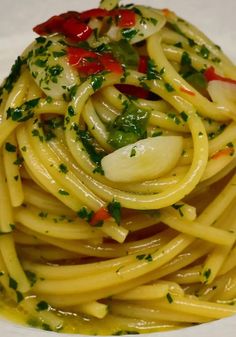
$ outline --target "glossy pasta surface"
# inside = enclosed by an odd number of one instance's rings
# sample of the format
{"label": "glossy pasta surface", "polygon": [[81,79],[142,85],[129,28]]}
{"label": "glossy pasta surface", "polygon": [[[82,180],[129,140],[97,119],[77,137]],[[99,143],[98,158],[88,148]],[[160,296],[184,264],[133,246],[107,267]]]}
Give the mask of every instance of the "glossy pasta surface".
{"label": "glossy pasta surface", "polygon": [[236,68],[224,53],[200,31],[168,9],[159,9],[136,5],[121,6],[117,0],[103,0],[99,7],[80,13],[72,11],[56,15],[33,28],[38,37],[17,59],[0,90],[0,313],[19,322],[49,331],[98,335],[120,335],[167,331],[204,323],[236,314],[236,213],[235,209],[236,187],[235,167],[236,163]]}

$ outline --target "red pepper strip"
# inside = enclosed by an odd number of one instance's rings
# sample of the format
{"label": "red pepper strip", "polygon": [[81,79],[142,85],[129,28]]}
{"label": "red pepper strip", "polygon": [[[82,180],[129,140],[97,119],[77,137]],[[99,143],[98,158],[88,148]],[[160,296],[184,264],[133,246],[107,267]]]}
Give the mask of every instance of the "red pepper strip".
{"label": "red pepper strip", "polygon": [[68,50],[68,59],[70,64],[76,67],[79,72],[84,74],[88,76],[92,74],[95,74],[104,70],[110,71],[119,74],[121,74],[123,71],[121,64],[115,60],[112,54],[107,53],[103,54],[96,53],[82,48],[70,47],[69,46]]}
{"label": "red pepper strip", "polygon": [[90,221],[90,223],[93,227],[94,226],[110,218],[111,216],[108,211],[105,207],[103,207],[98,210],[98,211],[94,213]]}
{"label": "red pepper strip", "polygon": [[96,53],[88,50],[82,49],[84,48],[69,47],[68,50],[68,58],[69,62],[73,67],[74,65],[79,72],[80,73],[82,73],[88,76],[92,74],[95,74],[105,69],[104,68],[103,66],[99,61]]}
{"label": "red pepper strip", "polygon": [[149,95],[149,91],[144,89],[140,87],[132,86],[134,85],[121,84],[117,84],[115,87],[121,92],[127,95],[132,96],[143,99],[148,99]]}
{"label": "red pepper strip", "polygon": [[62,31],[64,35],[76,41],[85,41],[89,38],[92,33],[93,30],[86,24],[73,17],[72,17],[64,21],[62,27]]}
{"label": "red pepper strip", "polygon": [[234,153],[234,149],[230,147],[228,148],[224,148],[226,149],[221,150],[212,156],[211,159],[212,159],[216,160],[220,158],[228,155],[232,155]]}
{"label": "red pepper strip", "polygon": [[168,16],[169,16],[171,12],[168,8],[166,8],[162,9],[162,11],[163,15],[167,17]]}
{"label": "red pepper strip", "polygon": [[123,69],[121,65],[118,61],[116,61],[112,55],[112,54],[105,53],[105,54],[100,55],[99,59],[105,70],[110,71],[117,74],[122,74],[123,70]]}
{"label": "red pepper strip", "polygon": [[95,8],[83,12],[79,14],[80,19],[83,20],[88,20],[95,17],[96,18],[103,18],[110,15],[110,12],[104,9],[99,8]]}
{"label": "red pepper strip", "polygon": [[183,87],[182,85],[180,88],[180,92],[181,91],[191,96],[195,96],[195,93],[190,90],[188,90],[188,89]]}
{"label": "red pepper strip", "polygon": [[88,10],[84,12],[80,13],[80,19],[85,21],[95,17],[96,18],[102,18],[111,16],[112,17],[117,17],[118,19],[118,26],[122,28],[127,28],[132,27],[136,24],[136,19],[135,12],[131,10],[124,9],[108,11],[104,9],[98,8],[93,8],[95,9]]}
{"label": "red pepper strip", "polygon": [[148,65],[148,57],[144,56],[140,56],[139,62],[138,69],[139,72],[147,74],[145,73],[147,73]]}
{"label": "red pepper strip", "polygon": [[45,22],[38,25],[33,28],[33,31],[38,34],[41,35],[45,35],[59,32],[61,31],[61,27],[64,22],[64,20],[61,16],[57,15],[50,18],[50,19]]}
{"label": "red pepper strip", "polygon": [[122,9],[118,10],[114,10],[110,12],[110,15],[118,18],[118,23],[117,25],[122,28],[129,28],[134,26],[136,22],[136,16],[134,11],[125,9]]}
{"label": "red pepper strip", "polygon": [[204,75],[207,81],[209,82],[215,80],[217,80],[230,83],[235,84],[236,84],[236,80],[235,80],[221,76],[217,74],[216,73],[214,67],[210,66],[212,67],[207,68],[204,73]]}

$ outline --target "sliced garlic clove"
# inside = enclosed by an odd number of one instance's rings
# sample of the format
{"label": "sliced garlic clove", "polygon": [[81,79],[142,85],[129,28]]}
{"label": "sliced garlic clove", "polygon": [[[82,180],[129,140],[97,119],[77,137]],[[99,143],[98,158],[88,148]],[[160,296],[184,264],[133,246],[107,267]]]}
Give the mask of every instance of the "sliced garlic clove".
{"label": "sliced garlic clove", "polygon": [[106,178],[112,181],[121,182],[144,181],[154,179],[163,175],[172,170],[176,165],[181,155],[183,148],[183,138],[180,136],[161,136],[154,138],[148,138],[127,146],[123,147],[104,157],[101,163]]}
{"label": "sliced garlic clove", "polygon": [[222,111],[230,117],[235,119],[236,117],[236,84],[226,82],[218,80],[214,80],[209,82],[208,87],[207,89],[211,98],[219,107]]}
{"label": "sliced garlic clove", "polygon": [[125,29],[114,25],[112,25],[107,33],[107,35],[111,40],[118,41],[123,38],[127,39],[132,44],[139,42],[146,39],[150,36],[158,32],[164,26],[166,22],[166,18],[164,16],[154,9],[141,6],[135,6],[136,12],[139,11],[139,14],[136,14],[136,22],[135,26],[130,28]]}
{"label": "sliced garlic clove", "polygon": [[79,83],[79,77],[77,72],[69,63],[66,54],[66,47],[59,42],[59,37],[50,37],[46,39],[44,43],[36,42],[32,44],[30,50],[28,50],[31,56],[28,59],[28,63],[31,74],[37,84],[46,95],[58,99],[62,99],[64,94],[68,94],[68,90],[74,85]]}

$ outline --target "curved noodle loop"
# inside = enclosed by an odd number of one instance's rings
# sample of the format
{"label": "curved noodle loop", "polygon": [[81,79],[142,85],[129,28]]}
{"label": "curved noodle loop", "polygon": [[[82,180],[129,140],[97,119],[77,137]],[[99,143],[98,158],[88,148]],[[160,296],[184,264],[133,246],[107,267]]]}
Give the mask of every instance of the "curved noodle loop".
{"label": "curved noodle loop", "polygon": [[25,323],[47,330],[86,334],[115,335],[170,330],[218,319],[235,314],[236,282],[235,242],[236,236],[235,204],[236,196],[236,121],[236,69],[230,60],[204,34],[169,10],[160,10],[136,5],[118,6],[119,1],[103,0],[100,7],[80,13],[72,11],[55,16],[33,28],[38,36],[16,61],[0,90],[0,258],[1,308]]}

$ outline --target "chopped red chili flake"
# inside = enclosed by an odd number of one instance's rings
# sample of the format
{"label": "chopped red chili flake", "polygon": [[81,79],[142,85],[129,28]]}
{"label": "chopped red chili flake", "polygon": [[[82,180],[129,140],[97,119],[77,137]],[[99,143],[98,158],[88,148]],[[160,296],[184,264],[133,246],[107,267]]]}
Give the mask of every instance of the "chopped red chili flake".
{"label": "chopped red chili flake", "polygon": [[77,70],[87,76],[92,75],[90,74],[95,74],[104,70],[110,71],[119,74],[123,73],[123,69],[120,63],[116,60],[114,58],[112,54],[108,53],[101,54],[81,48],[73,47],[68,47],[68,59],[70,64],[76,67]]}
{"label": "chopped red chili flake", "polygon": [[98,210],[98,211],[94,213],[90,221],[90,224],[93,226],[95,226],[108,219],[112,217],[111,216],[108,211],[107,208],[103,207]]}
{"label": "chopped red chili flake", "polygon": [[234,152],[234,148],[229,147],[219,151],[210,158],[216,160],[220,158],[228,155],[232,155]]}
{"label": "chopped red chili flake", "polygon": [[204,73],[204,75],[207,81],[209,82],[215,80],[217,80],[230,83],[235,84],[236,84],[236,80],[234,80],[230,78],[224,77],[220,75],[216,74],[215,70],[213,66],[212,66],[208,68],[207,68]]}
{"label": "chopped red chili flake", "polygon": [[180,91],[185,93],[191,96],[195,96],[195,93],[192,91],[182,86],[180,87]]}
{"label": "chopped red chili flake", "polygon": [[127,95],[143,99],[148,99],[150,94],[149,91],[143,88],[134,86],[133,85],[123,84],[117,84],[116,87],[118,90]]}
{"label": "chopped red chili flake", "polygon": [[138,69],[139,72],[147,74],[145,73],[147,73],[148,65],[148,57],[146,56],[140,56],[139,62]]}

